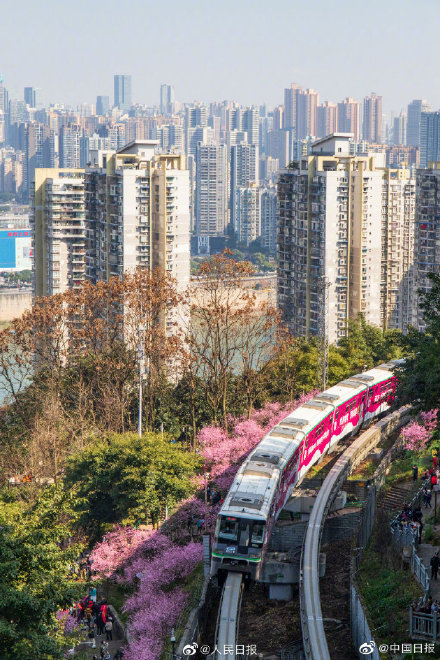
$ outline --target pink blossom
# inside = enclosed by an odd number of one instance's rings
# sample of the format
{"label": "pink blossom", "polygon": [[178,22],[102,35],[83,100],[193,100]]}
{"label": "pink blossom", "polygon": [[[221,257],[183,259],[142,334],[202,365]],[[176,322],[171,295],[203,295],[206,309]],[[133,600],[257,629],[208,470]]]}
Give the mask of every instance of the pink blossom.
{"label": "pink blossom", "polygon": [[74,630],[78,628],[78,623],[77,619],[66,610],[58,610],[56,613],[56,618],[63,626],[63,634],[67,635],[71,634]]}
{"label": "pink blossom", "polygon": [[432,409],[431,411],[420,413],[421,425],[415,421],[412,422],[402,429],[402,435],[404,439],[404,448],[411,451],[418,452],[422,451],[428,442],[433,431],[436,427],[438,409]]}

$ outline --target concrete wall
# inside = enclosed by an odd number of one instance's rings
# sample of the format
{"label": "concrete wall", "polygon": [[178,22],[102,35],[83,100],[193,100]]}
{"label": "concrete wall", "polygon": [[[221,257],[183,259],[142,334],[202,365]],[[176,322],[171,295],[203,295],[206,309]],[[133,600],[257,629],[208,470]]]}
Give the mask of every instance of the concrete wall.
{"label": "concrete wall", "polygon": [[[359,658],[364,658],[368,656],[368,660],[380,660],[379,653],[373,637],[368,625],[362,605],[354,586],[351,586],[350,605],[350,612],[352,639]],[[361,647],[365,650],[362,653]],[[365,645],[370,645],[367,649]],[[372,651],[369,653],[369,648]]]}
{"label": "concrete wall", "polygon": [[11,289],[13,290],[0,290],[0,322],[7,322],[11,321],[15,318],[19,317],[27,310],[31,309],[32,305],[32,295],[31,291],[27,289],[25,290]]}

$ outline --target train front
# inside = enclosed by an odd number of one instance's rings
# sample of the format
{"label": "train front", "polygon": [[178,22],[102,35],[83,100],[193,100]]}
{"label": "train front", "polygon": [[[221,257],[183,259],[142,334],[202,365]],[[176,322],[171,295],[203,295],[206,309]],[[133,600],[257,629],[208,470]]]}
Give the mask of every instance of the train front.
{"label": "train front", "polygon": [[221,580],[228,571],[242,572],[252,579],[258,579],[261,569],[265,536],[266,520],[261,516],[251,518],[243,513],[239,514],[235,512],[228,511],[228,507],[222,507],[217,522],[214,543],[212,551],[211,570],[211,575],[217,575]]}

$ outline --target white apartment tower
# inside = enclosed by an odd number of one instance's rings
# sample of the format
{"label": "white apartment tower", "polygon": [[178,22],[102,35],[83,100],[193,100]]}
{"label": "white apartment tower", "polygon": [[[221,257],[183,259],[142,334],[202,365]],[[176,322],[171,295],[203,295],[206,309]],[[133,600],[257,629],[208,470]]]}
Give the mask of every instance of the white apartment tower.
{"label": "white apartment tower", "polygon": [[85,280],[85,243],[86,239],[85,224],[84,181],[84,170],[77,169],[37,168],[32,193],[31,223],[33,228],[34,272],[34,295],[38,297],[52,295],[80,287]]}
{"label": "white apartment tower", "polygon": [[309,336],[318,334],[320,319],[325,312],[328,316],[328,338],[331,343],[346,335],[347,321],[362,313],[367,321],[378,326],[405,328],[408,318],[407,302],[398,290],[411,270],[411,246],[405,244],[411,232],[414,219],[412,192],[413,184],[408,181],[409,175],[386,173],[384,154],[350,155],[350,134],[335,134],[313,143],[311,155],[300,159],[296,169],[288,169],[280,173],[278,186],[279,208],[278,241],[278,298],[283,317],[294,336]]}
{"label": "white apartment tower", "polygon": [[200,235],[215,236],[223,236],[228,222],[228,211],[227,207],[228,189],[227,146],[223,144],[219,145],[213,142],[208,143],[199,143],[197,147],[196,160],[196,186],[195,209],[195,219],[196,233]]}
{"label": "white apartment tower", "polygon": [[259,196],[259,187],[254,183],[250,183],[244,187],[240,187],[236,189],[237,214],[237,235],[239,242],[247,246],[254,241],[260,236],[260,219]]}
{"label": "white apartment tower", "polygon": [[231,221],[234,231],[238,233],[237,206],[237,192],[239,188],[245,187],[252,183],[259,183],[259,154],[258,147],[254,144],[241,143],[231,147],[231,158],[230,160],[231,166],[230,189],[231,187],[230,201]]}
{"label": "white apartment tower", "polygon": [[184,290],[189,283],[190,271],[189,248],[189,174],[185,167],[185,155],[156,154],[157,141],[147,140],[135,140],[116,152],[99,153],[97,165],[86,170],[85,179],[86,222],[87,232],[87,278],[94,282],[105,280],[139,268],[162,268],[176,279],[179,289]]}

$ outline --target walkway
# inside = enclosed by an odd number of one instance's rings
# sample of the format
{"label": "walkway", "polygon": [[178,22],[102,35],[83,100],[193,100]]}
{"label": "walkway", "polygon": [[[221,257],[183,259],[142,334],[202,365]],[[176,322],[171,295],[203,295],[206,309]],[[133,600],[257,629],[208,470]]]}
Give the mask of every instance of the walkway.
{"label": "walkway", "polygon": [[[440,551],[440,547],[429,544],[422,543],[418,545],[417,553],[421,559],[428,572],[429,577],[431,574],[430,562],[431,558],[435,552]],[[437,580],[430,580],[430,594],[434,600],[440,600],[440,578]]]}

